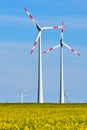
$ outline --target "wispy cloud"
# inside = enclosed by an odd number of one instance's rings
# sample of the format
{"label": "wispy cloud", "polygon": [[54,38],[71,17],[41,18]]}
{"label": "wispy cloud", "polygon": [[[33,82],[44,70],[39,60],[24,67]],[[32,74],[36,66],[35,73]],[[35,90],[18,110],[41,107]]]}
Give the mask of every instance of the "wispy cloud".
{"label": "wispy cloud", "polygon": [[87,15],[74,15],[70,16],[66,16],[62,18],[65,20],[66,24],[68,24],[69,27],[70,25],[70,28],[76,28],[83,29],[87,29]]}
{"label": "wispy cloud", "polygon": [[27,43],[22,42],[8,41],[0,41],[0,49],[3,48],[5,49],[10,48],[8,49],[17,48],[26,49],[27,48],[31,45],[30,44],[26,42]]}
{"label": "wispy cloud", "polygon": [[[67,27],[68,25],[71,29],[72,28],[87,29],[87,15],[71,15],[63,16],[59,15],[61,16],[57,15],[59,16],[48,16],[40,17],[39,15],[38,19],[36,19],[39,24],[45,26],[60,25],[62,21],[64,21]],[[1,14],[0,17],[0,22],[3,22],[8,23],[6,22],[13,23],[20,23],[24,25],[27,23],[28,25],[30,21],[27,17],[23,17],[12,15],[5,15]]]}
{"label": "wispy cloud", "polygon": [[29,20],[28,19],[24,17],[17,16],[13,15],[9,15],[5,14],[7,15],[1,14],[0,15],[0,22],[4,22],[8,23],[6,22],[17,23],[26,23],[24,22]]}
{"label": "wispy cloud", "polygon": [[40,16],[38,20],[41,25],[49,25],[47,26],[52,25],[56,25],[54,24],[60,25],[62,21],[64,21],[66,25],[67,26],[71,28],[72,28],[87,29],[87,15],[71,15],[63,16],[59,15],[61,16],[57,15],[59,16],[47,16],[43,18],[42,16],[40,19]]}

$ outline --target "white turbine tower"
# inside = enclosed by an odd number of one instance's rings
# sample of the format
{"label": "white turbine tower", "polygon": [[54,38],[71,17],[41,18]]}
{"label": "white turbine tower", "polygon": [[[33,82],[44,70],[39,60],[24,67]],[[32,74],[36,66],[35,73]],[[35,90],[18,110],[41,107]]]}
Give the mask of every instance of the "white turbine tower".
{"label": "white turbine tower", "polygon": [[67,104],[68,103],[70,102],[70,99],[67,92],[66,93],[66,89],[64,92],[64,96]]}
{"label": "white turbine tower", "polygon": [[26,96],[24,92],[20,91],[20,103],[24,103],[24,96]]}
{"label": "white turbine tower", "polygon": [[38,34],[36,39],[34,43],[31,52],[30,50],[30,54],[32,54],[36,46],[38,41],[39,41],[38,55],[38,103],[43,103],[43,93],[42,80],[42,49],[41,44],[42,46],[41,39],[41,35],[43,30],[55,29],[60,28],[61,28],[61,26],[57,26],[47,27],[40,27],[38,23],[37,22],[33,17],[28,11],[25,7],[24,9],[25,11],[29,17],[35,25],[38,31]]}
{"label": "white turbine tower", "polygon": [[22,99],[24,99],[24,95],[21,91],[20,93],[20,101],[22,104],[24,100]]}
{"label": "white turbine tower", "polygon": [[61,35],[60,40],[60,44],[58,44],[58,45],[48,49],[48,50],[43,52],[43,54],[46,54],[48,52],[60,47],[60,103],[64,103],[64,80],[63,77],[64,79],[63,72],[63,46],[64,46],[71,50],[71,51],[79,56],[80,56],[80,54],[72,48],[65,43],[63,41],[63,37],[64,29],[65,27],[63,21],[62,24]]}

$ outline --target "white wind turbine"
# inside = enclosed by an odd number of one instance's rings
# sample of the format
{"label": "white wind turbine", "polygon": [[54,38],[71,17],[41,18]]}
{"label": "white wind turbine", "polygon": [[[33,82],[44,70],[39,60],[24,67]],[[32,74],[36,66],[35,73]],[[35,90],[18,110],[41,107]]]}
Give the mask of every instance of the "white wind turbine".
{"label": "white wind turbine", "polygon": [[19,92],[20,96],[20,103],[24,103],[24,96],[25,96],[27,95],[23,92],[21,91]]}
{"label": "white wind turbine", "polygon": [[38,34],[36,39],[34,43],[31,52],[30,50],[30,54],[32,54],[36,46],[38,41],[39,41],[39,45],[37,46],[39,46],[38,51],[38,103],[43,103],[43,93],[42,80],[42,49],[41,44],[42,46],[41,39],[41,35],[43,30],[55,29],[60,28],[61,28],[61,26],[57,26],[47,27],[40,27],[38,23],[37,22],[33,17],[28,11],[25,7],[24,9],[25,11],[29,17],[35,25],[38,31]]}
{"label": "white wind turbine", "polygon": [[23,92],[20,92],[20,103],[23,103],[24,101],[24,96]]}
{"label": "white wind turbine", "polygon": [[63,46],[64,46],[71,50],[71,51],[79,56],[80,56],[80,54],[72,48],[65,43],[64,44],[63,37],[64,29],[65,27],[63,21],[62,24],[61,35],[60,40],[60,44],[58,44],[58,45],[48,49],[48,50],[43,52],[43,54],[47,54],[46,53],[53,50],[57,48],[60,48],[60,103],[64,103],[64,80],[63,77],[64,79],[63,72]]}
{"label": "white wind turbine", "polygon": [[64,91],[64,96],[66,100],[66,103],[69,103],[70,101],[69,97],[66,91]]}

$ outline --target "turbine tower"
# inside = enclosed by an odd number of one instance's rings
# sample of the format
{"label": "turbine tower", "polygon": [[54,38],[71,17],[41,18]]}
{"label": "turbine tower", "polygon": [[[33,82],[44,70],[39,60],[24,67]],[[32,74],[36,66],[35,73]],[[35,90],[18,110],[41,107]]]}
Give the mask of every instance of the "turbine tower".
{"label": "turbine tower", "polygon": [[20,92],[20,102],[23,103],[23,98],[24,96],[22,92]]}
{"label": "turbine tower", "polygon": [[60,48],[60,101],[58,102],[63,103],[64,103],[64,78],[63,71],[64,73],[63,66],[63,46],[64,46],[71,50],[71,51],[79,56],[80,56],[80,54],[72,48],[65,43],[63,41],[63,37],[64,29],[65,27],[63,22],[62,21],[62,26],[60,40],[60,44],[59,44],[56,46],[50,48],[46,51],[43,52],[43,54],[49,53],[48,52],[53,50],[57,48]]}
{"label": "turbine tower", "polygon": [[20,92],[20,103],[24,103],[24,98],[25,94],[21,91]]}
{"label": "turbine tower", "polygon": [[70,101],[70,99],[65,89],[64,94],[64,96],[66,100],[66,103],[69,103]]}
{"label": "turbine tower", "polygon": [[60,28],[61,28],[61,26],[57,26],[47,27],[40,27],[38,23],[37,22],[33,17],[28,11],[25,7],[24,9],[25,11],[29,17],[35,25],[36,29],[37,27],[38,33],[37,37],[34,43],[31,51],[30,52],[31,55],[33,53],[35,48],[37,44],[38,41],[39,43],[38,47],[39,45],[38,50],[38,97],[37,102],[39,103],[43,103],[43,93],[42,80],[42,49],[41,36],[43,30],[55,29]]}

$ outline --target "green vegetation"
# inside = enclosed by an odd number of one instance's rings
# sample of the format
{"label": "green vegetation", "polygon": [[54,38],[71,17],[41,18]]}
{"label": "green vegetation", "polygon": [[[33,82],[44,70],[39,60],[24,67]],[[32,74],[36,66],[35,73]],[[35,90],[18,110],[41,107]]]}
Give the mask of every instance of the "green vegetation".
{"label": "green vegetation", "polygon": [[87,104],[0,104],[0,130],[87,130]]}

